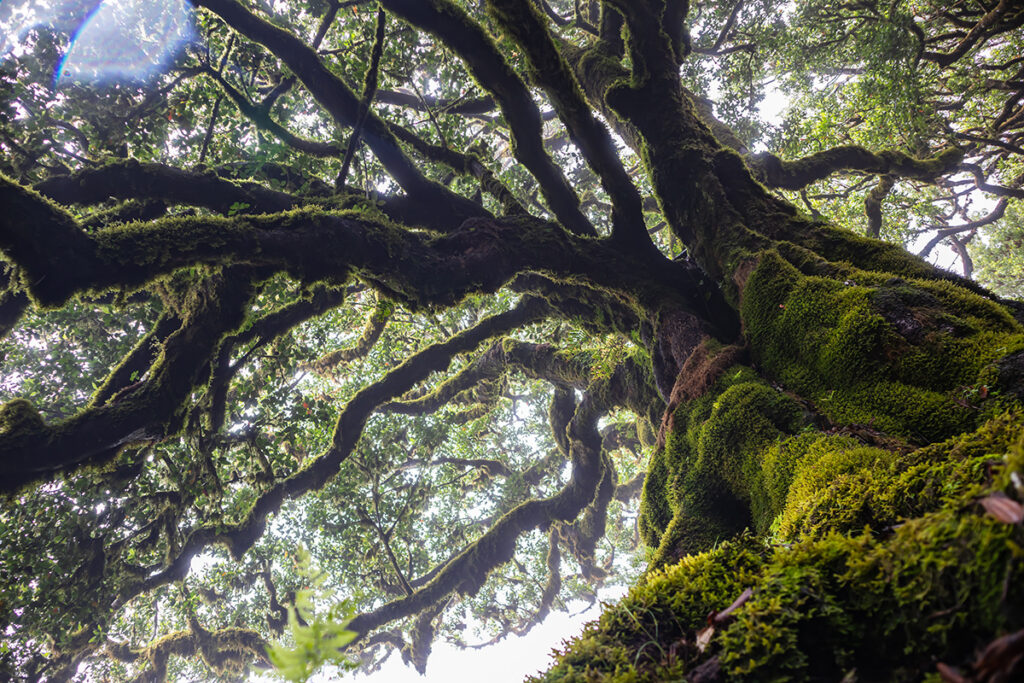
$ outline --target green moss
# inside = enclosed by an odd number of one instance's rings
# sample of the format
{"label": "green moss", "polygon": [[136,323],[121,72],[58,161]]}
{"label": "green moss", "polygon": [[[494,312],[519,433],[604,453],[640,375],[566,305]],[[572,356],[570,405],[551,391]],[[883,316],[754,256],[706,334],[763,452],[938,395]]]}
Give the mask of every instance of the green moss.
{"label": "green moss", "polygon": [[[1024,567],[1019,559],[1024,527],[1002,522],[986,514],[977,500],[995,492],[1021,496],[1015,485],[1024,470],[1024,421],[1019,413],[1002,415],[970,433],[906,453],[863,446],[850,437],[809,432],[794,436],[767,448],[762,476],[779,484],[791,481],[783,512],[798,540],[794,544],[766,545],[749,534],[721,543],[711,550],[654,571],[560,654],[556,664],[538,681],[680,681],[714,659],[724,681],[840,680],[854,672],[858,680],[917,681],[935,672],[936,661],[961,667],[973,660],[976,651],[999,636],[1024,627]],[[710,621],[707,615],[724,610],[749,587],[753,593],[726,620]],[[711,622],[714,629],[705,649],[697,646],[698,636]],[[876,525],[882,518],[896,521],[886,529]],[[865,519],[873,528],[860,531]]]}
{"label": "green moss", "polygon": [[31,401],[21,398],[15,398],[0,406],[0,434],[10,437],[42,433],[47,430],[45,423],[38,410]]}
{"label": "green moss", "polygon": [[884,531],[906,519],[924,514],[993,482],[992,468],[1002,466],[1003,454],[1014,452],[1020,437],[1018,413],[1009,413],[989,421],[976,431],[906,453],[895,453],[878,448],[841,446],[833,437],[821,437],[793,467],[793,475],[774,527],[779,539],[790,540],[832,532],[854,532],[869,526],[877,531]]}
{"label": "green moss", "polygon": [[655,566],[689,553],[704,550],[729,537],[751,524],[760,531],[766,531],[777,513],[765,493],[761,461],[764,451],[801,429],[803,422],[803,411],[795,400],[759,379],[749,367],[735,366],[725,371],[705,395],[677,407],[664,447],[652,456],[641,501],[639,525],[644,542],[656,551],[651,563]]}
{"label": "green moss", "polygon": [[1024,346],[1021,329],[999,305],[947,282],[897,279],[863,271],[846,282],[804,275],[774,252],[765,252],[748,280],[743,297],[742,310],[753,355],[769,376],[813,402],[816,408],[830,420],[839,424],[862,423],[925,444],[974,427],[979,413],[960,399],[959,389],[977,383],[996,360]]}

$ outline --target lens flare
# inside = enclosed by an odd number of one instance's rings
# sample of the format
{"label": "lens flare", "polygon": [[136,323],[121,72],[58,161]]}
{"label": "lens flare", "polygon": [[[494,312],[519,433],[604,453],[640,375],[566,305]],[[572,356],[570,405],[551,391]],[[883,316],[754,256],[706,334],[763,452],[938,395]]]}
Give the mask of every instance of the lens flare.
{"label": "lens flare", "polygon": [[54,72],[53,83],[55,89],[62,81],[93,82],[134,82],[145,81],[157,74],[195,35],[192,12],[186,0],[166,0],[160,3],[149,0],[104,0],[91,7],[73,35],[69,47]]}

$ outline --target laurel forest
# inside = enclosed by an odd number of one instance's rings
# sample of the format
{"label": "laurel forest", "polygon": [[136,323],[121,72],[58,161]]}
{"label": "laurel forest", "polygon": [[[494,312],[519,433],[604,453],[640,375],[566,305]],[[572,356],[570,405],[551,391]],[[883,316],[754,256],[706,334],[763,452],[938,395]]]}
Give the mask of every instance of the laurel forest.
{"label": "laurel forest", "polygon": [[390,656],[429,671],[432,643],[476,646],[526,632],[552,612],[597,599],[599,587],[629,586],[627,594],[560,651],[537,681],[1007,681],[1024,675],[1024,308],[1024,132],[1024,5],[1006,0],[708,0],[191,0],[22,1],[0,3],[0,402],[0,681],[305,680],[322,667],[374,671]]}

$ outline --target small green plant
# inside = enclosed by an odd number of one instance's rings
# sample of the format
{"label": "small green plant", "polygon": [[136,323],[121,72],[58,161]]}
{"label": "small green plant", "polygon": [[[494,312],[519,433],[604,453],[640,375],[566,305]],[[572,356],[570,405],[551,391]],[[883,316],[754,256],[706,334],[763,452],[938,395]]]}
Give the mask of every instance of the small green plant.
{"label": "small green plant", "polygon": [[244,202],[233,202],[230,206],[228,212],[228,216],[234,216],[250,208],[251,204]]}
{"label": "small green plant", "polygon": [[[280,642],[268,647],[268,655],[277,675],[283,680],[303,683],[324,665],[333,665],[346,670],[354,668],[356,664],[342,652],[346,646],[354,640],[357,634],[346,628],[353,615],[353,610],[347,600],[335,600],[335,591],[324,587],[326,573],[314,567],[309,553],[301,544],[297,550],[296,562],[298,575],[308,580],[308,588],[296,591],[294,605],[288,608],[288,630],[295,645],[286,645]],[[329,605],[318,609],[316,602]]]}

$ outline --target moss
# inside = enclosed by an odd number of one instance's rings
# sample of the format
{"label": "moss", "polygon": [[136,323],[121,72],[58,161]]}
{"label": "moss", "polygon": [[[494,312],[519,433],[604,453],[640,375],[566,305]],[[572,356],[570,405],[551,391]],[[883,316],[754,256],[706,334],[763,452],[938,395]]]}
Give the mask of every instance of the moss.
{"label": "moss", "polygon": [[767,530],[776,513],[764,491],[761,460],[766,449],[795,433],[803,426],[803,412],[796,401],[759,379],[751,369],[743,366],[733,366],[722,375],[703,396],[679,406],[673,415],[664,446],[652,456],[641,501],[639,525],[644,542],[656,551],[651,563],[655,566],[688,553],[704,550],[733,535],[752,522],[759,531]]}
{"label": "moss", "polygon": [[832,437],[820,437],[793,468],[791,482],[774,527],[779,539],[790,540],[832,532],[853,532],[869,526],[877,531],[884,531],[906,519],[924,514],[995,481],[992,476],[993,467],[1002,464],[1001,454],[1013,452],[1020,438],[1018,413],[1009,413],[990,420],[976,431],[909,452],[899,453],[857,445],[844,447]]}
{"label": "moss", "polygon": [[32,402],[23,398],[15,398],[0,406],[0,434],[6,437],[14,437],[44,433],[47,429],[46,425],[38,410]]}
{"label": "moss", "polygon": [[764,252],[743,291],[742,311],[754,359],[774,379],[813,402],[819,411],[834,423],[863,423],[925,444],[975,427],[978,413],[957,394],[963,387],[977,383],[998,359],[1024,346],[1021,328],[999,305],[947,282],[899,279],[861,271],[845,282],[804,275],[774,252]]}
{"label": "moss", "polygon": [[670,656],[674,644],[688,635],[689,624],[702,623],[710,612],[726,608],[744,589],[755,581],[766,554],[763,546],[750,536],[724,544],[712,551],[686,557],[672,567],[652,573],[617,604],[604,612],[598,622],[590,624],[571,646],[559,655],[557,663],[542,677],[528,680],[586,681],[605,680],[618,683],[632,681],[680,680],[684,670],[685,658]]}
{"label": "moss", "polygon": [[[846,436],[810,432],[796,435],[766,449],[764,477],[791,483],[784,507],[791,520],[816,518],[817,524],[803,525],[794,544],[768,545],[747,534],[652,572],[560,654],[557,663],[537,681],[662,681],[692,677],[697,666],[716,665],[723,681],[839,680],[854,674],[858,680],[919,680],[936,671],[936,661],[960,667],[974,659],[976,650],[1003,634],[1024,627],[1024,567],[1018,557],[1024,538],[1024,526],[1003,523],[986,514],[977,499],[997,492],[1021,496],[1015,485],[1024,470],[1024,421],[1018,412],[999,416],[972,432],[909,452],[867,447]],[[847,532],[866,518],[875,524],[884,516],[899,521],[895,526]],[[751,595],[725,619],[708,618],[731,604],[750,587]],[[705,649],[697,646],[698,633],[712,634]],[[851,485],[844,476],[863,477]]]}

